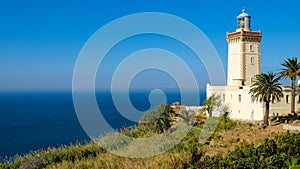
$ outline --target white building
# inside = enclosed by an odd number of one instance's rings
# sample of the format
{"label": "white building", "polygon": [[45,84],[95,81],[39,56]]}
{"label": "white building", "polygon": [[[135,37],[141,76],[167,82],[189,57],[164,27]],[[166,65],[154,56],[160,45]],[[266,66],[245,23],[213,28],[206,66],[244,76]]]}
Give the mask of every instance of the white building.
{"label": "white building", "polygon": [[[256,102],[252,102],[250,91],[250,87],[256,74],[260,74],[260,44],[262,37],[262,32],[260,31],[256,32],[251,30],[250,23],[250,16],[243,10],[241,14],[237,18],[237,28],[235,32],[230,32],[226,34],[226,38],[228,45],[228,65],[227,86],[210,86],[208,83],[206,90],[207,98],[214,94],[221,95],[222,103],[229,106],[230,113],[230,117],[234,119],[257,121],[259,120],[263,120],[265,109],[264,103]],[[280,102],[270,104],[270,115],[277,114],[289,113],[290,111],[291,88],[282,86],[284,95]],[[298,88],[295,103],[296,107],[295,111],[300,113],[300,92]]]}

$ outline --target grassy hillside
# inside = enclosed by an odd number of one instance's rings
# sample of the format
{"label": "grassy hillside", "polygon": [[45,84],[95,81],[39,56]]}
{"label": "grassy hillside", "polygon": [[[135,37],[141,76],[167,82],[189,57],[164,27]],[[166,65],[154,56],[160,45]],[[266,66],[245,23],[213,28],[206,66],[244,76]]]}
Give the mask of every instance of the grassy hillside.
{"label": "grassy hillside", "polygon": [[[300,161],[300,134],[288,132],[282,129],[281,125],[275,126],[271,126],[266,129],[262,129],[259,125],[233,121],[224,115],[220,120],[216,131],[207,142],[199,142],[199,137],[206,119],[201,116],[197,116],[194,125],[186,137],[170,150],[153,157],[145,158],[132,158],[117,156],[100,147],[94,142],[84,145],[79,144],[70,146],[65,146],[31,153],[22,157],[17,157],[4,163],[0,163],[0,168],[59,168],[63,169],[76,168],[80,169],[101,168],[173,168],[287,168],[298,165]],[[143,120],[152,119],[148,122],[140,125],[124,129],[120,131],[123,134],[135,138],[145,138],[157,135],[166,131],[172,121],[173,112],[168,105],[162,114],[152,113],[159,118],[153,118],[149,114],[145,116]],[[112,142],[109,147],[111,151],[126,145],[126,147],[132,143],[131,140],[115,139],[116,133],[110,133],[105,137]],[[142,152],[143,148],[142,146],[136,149]]]}

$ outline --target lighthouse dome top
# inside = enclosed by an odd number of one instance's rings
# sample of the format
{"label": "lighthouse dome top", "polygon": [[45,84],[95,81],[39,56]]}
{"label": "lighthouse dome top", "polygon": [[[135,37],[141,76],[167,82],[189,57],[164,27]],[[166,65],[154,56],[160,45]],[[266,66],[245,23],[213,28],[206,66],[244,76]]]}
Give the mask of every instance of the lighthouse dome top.
{"label": "lighthouse dome top", "polygon": [[250,19],[251,19],[250,15],[246,13],[244,9],[243,9],[241,14],[237,16],[237,31],[243,31],[241,30],[247,31],[251,31],[250,23]]}
{"label": "lighthouse dome top", "polygon": [[244,9],[243,9],[241,14],[237,16],[237,18],[241,18],[250,17],[250,15],[246,13]]}

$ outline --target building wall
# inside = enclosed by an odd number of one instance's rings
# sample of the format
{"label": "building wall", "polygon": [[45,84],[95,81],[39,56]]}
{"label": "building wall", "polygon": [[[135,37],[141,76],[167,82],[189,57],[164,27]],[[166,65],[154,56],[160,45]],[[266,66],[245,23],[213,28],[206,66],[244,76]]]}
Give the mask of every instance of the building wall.
{"label": "building wall", "polygon": [[227,86],[242,86],[246,85],[247,86],[252,84],[252,80],[255,75],[260,73],[260,43],[262,36],[261,31],[255,32],[243,30],[239,32],[233,32],[227,33],[226,38],[228,45],[228,67]]}
{"label": "building wall", "polygon": [[245,81],[245,85],[251,85],[254,77],[255,77],[255,75],[260,73],[260,71],[259,48],[260,44],[257,42],[246,42],[244,43],[245,47]]}
{"label": "building wall", "polygon": [[[265,104],[258,101],[252,101],[250,93],[249,95],[250,86],[243,86],[239,87],[229,86],[210,86],[208,83],[207,88],[207,98],[211,96],[212,94],[216,94],[221,96],[222,104],[224,105],[228,105],[230,114],[229,113],[230,118],[234,119],[252,121],[258,121],[263,120],[264,115],[265,111]],[[283,92],[284,96],[280,102],[275,102],[270,104],[270,116],[276,115],[278,112],[278,115],[286,114],[290,113],[291,89],[283,86]],[[300,113],[300,88],[297,91],[295,102],[295,111]],[[288,101],[287,97],[288,95]]]}
{"label": "building wall", "polygon": [[240,54],[241,46],[238,39],[235,40],[229,43],[228,48],[228,53],[229,53],[231,57],[228,57],[228,76],[227,81],[229,86],[233,86],[234,85],[232,79],[242,79],[242,71],[241,73],[242,65],[241,61],[242,62]]}
{"label": "building wall", "polygon": [[210,86],[208,83],[207,88],[207,98],[211,96],[212,94],[216,94],[221,96],[221,100],[223,105],[227,105],[229,109],[229,114],[230,118],[239,120],[254,121],[258,121],[263,120],[264,110],[264,104],[259,102],[252,102],[251,97],[249,93],[249,87],[243,86],[244,87],[232,86]]}
{"label": "building wall", "polygon": [[[277,113],[282,114],[287,114],[291,112],[291,88],[289,87],[282,87],[283,89],[283,91],[284,97],[280,99],[282,100],[279,102],[274,102],[274,103],[270,105],[270,111],[271,115],[276,115]],[[295,103],[295,111],[296,113],[300,113],[300,89],[298,88],[296,92]]]}
{"label": "building wall", "polygon": [[202,113],[205,111],[205,106],[185,106],[185,110],[188,111],[193,111],[197,114],[201,114]]}

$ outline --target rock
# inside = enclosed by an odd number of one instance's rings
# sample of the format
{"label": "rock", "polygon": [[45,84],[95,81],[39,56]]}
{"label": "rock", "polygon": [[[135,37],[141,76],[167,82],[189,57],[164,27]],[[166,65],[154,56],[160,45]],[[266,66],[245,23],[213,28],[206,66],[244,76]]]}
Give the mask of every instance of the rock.
{"label": "rock", "polygon": [[26,162],[21,166],[20,165],[20,169],[39,169],[43,168],[43,163],[42,159],[38,158],[34,159],[31,159]]}
{"label": "rock", "polygon": [[291,123],[295,125],[300,125],[300,120],[295,120]]}

